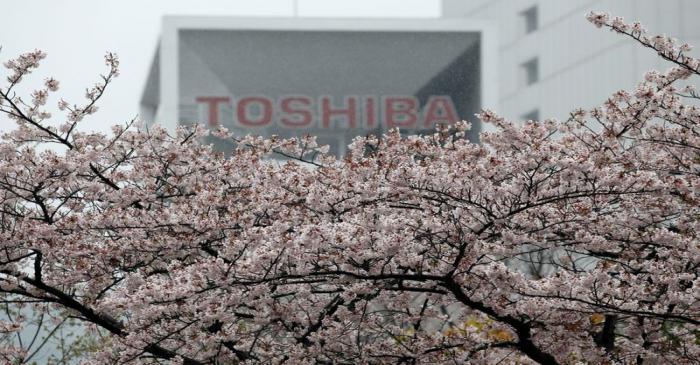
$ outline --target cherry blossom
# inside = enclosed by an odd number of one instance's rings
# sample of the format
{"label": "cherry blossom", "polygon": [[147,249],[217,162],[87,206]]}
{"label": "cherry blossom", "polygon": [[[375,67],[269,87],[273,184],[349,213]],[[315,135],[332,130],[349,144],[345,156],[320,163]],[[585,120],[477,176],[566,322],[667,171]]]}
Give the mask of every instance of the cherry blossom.
{"label": "cherry blossom", "polygon": [[[110,135],[75,128],[84,117],[96,111],[96,103],[119,72],[116,55],[106,55],[108,72],[87,92],[83,106],[60,99],[58,127],[50,123],[45,96],[58,90],[58,81],[50,79],[25,102],[11,91],[46,57],[38,50],[4,63],[10,72],[7,85],[0,88],[0,111],[18,125],[0,139],[0,295],[6,303],[17,303],[48,314],[58,310],[80,320],[101,343],[84,360],[84,364],[133,363],[139,364],[342,363],[697,364],[700,360],[700,113],[694,89],[676,85],[698,75],[698,60],[687,55],[691,48],[665,36],[649,36],[640,24],[594,12],[588,18],[593,24],[627,35],[674,64],[667,72],[649,71],[635,90],[617,92],[598,108],[573,110],[567,121],[547,120],[517,124],[485,109],[477,118],[495,127],[474,144],[465,138],[468,122],[439,127],[433,134],[404,136],[396,129],[383,136],[356,137],[343,158],[333,156],[311,136],[289,139],[236,135],[222,128],[213,131],[197,126],[170,131],[158,126],[141,129],[136,121],[113,127]],[[22,363],[28,352],[10,341],[0,349],[1,358]],[[228,140],[233,148],[224,155],[201,142],[210,134]],[[21,330],[22,321],[1,321],[0,336]],[[37,142],[59,144],[63,149],[41,149]]]}

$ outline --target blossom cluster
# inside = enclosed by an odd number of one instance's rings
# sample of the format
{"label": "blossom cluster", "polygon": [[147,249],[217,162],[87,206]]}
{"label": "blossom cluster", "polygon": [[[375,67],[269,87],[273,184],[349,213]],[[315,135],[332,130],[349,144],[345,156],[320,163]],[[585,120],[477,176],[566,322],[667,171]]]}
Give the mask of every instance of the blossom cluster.
{"label": "blossom cluster", "polygon": [[[118,71],[117,57],[108,54],[108,73],[96,87],[87,90],[87,107],[58,106],[68,114],[66,125],[54,130],[39,111],[58,84],[52,79],[31,96],[32,105],[17,104],[7,90],[29,72],[39,54],[8,62],[14,75],[0,93],[0,111],[17,121],[18,128],[1,136],[0,154],[0,295],[4,300],[40,310],[59,309],[97,329],[101,345],[85,359],[85,364],[126,363],[218,364],[243,363],[384,363],[655,364],[660,363],[697,364],[700,360],[700,110],[674,84],[698,73],[695,58],[674,56],[675,67],[665,72],[649,72],[635,90],[617,92],[598,108],[573,111],[569,120],[514,123],[487,109],[478,114],[481,122],[495,126],[476,144],[465,138],[469,122],[440,127],[433,134],[404,136],[396,129],[382,136],[356,137],[344,158],[335,158],[311,136],[294,139],[237,136],[222,128],[211,133],[234,146],[225,155],[202,143],[211,132],[200,126],[169,131],[157,126],[144,130],[131,123],[114,127],[110,135],[75,130],[75,123],[90,112]],[[677,51],[665,41],[654,41],[637,26],[597,13],[589,17],[592,22],[628,34],[665,57]],[[0,348],[0,358],[21,363],[28,352],[14,344]],[[20,324],[0,322],[0,335],[19,331]],[[65,150],[36,148],[36,140],[61,144]]]}

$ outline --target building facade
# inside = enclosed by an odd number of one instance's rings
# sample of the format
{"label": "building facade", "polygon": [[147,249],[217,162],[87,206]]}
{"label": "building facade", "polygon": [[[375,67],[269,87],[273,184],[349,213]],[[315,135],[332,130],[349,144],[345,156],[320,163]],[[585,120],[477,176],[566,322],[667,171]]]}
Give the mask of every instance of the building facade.
{"label": "building facade", "polygon": [[641,46],[631,39],[596,28],[586,21],[585,15],[591,11],[605,11],[629,21],[639,20],[653,34],[665,33],[690,44],[700,45],[700,23],[696,20],[700,12],[700,1],[691,0],[443,0],[443,17],[448,18],[460,18],[494,22],[498,29],[498,44],[499,95],[495,110],[504,116],[514,120],[540,119],[554,117],[564,120],[575,107],[589,108],[599,105],[616,90],[633,88],[642,78],[645,72],[651,69],[665,70],[672,65],[658,58],[654,52]]}
{"label": "building facade", "polygon": [[[328,144],[334,154],[342,155],[354,136],[382,133],[397,126],[407,133],[421,133],[434,130],[436,124],[472,118],[480,108],[497,102],[496,40],[488,23],[459,18],[411,19],[248,18],[229,17],[165,17],[161,39],[141,102],[142,116],[146,121],[161,123],[170,128],[183,124],[202,123],[211,127],[224,126],[235,133],[288,137],[310,134],[318,136],[320,144]],[[470,137],[475,140],[480,126],[476,124]]]}
{"label": "building facade", "polygon": [[[651,33],[668,33],[685,42],[700,44],[700,23],[693,18],[700,13],[700,0],[443,0],[443,17],[436,19],[272,18],[206,17],[164,17],[160,41],[141,102],[142,116],[146,121],[161,123],[172,129],[179,124],[199,123],[224,126],[240,134],[277,135],[287,137],[313,133],[339,156],[354,136],[381,133],[394,126],[410,133],[421,133],[432,129],[436,123],[461,119],[474,120],[473,114],[485,106],[512,120],[555,118],[566,119],[573,109],[596,107],[617,90],[633,88],[649,69],[666,69],[671,65],[630,39],[592,26],[584,17],[591,10],[605,10],[631,21],[641,20]],[[477,123],[471,136],[474,140],[481,127]]]}

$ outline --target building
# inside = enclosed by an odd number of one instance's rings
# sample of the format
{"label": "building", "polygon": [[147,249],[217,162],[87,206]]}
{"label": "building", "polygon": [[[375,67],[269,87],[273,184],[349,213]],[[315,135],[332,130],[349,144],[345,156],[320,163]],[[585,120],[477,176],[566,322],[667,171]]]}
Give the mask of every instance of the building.
{"label": "building", "polygon": [[497,105],[493,108],[500,114],[513,120],[553,118],[566,119],[570,111],[577,107],[590,108],[600,104],[616,90],[633,88],[642,78],[644,73],[651,69],[665,70],[672,65],[658,58],[654,52],[641,46],[631,39],[596,28],[585,19],[585,15],[593,10],[609,12],[613,15],[624,17],[626,21],[641,21],[651,34],[664,33],[700,47],[700,23],[696,20],[700,12],[700,1],[694,0],[447,0],[443,0],[443,17],[448,18],[460,18],[494,22],[498,28],[498,46],[499,93]]}
{"label": "building", "polygon": [[[496,42],[488,23],[458,18],[416,19],[243,18],[239,17],[185,17],[164,17],[161,38],[141,101],[142,118],[174,128],[178,124],[204,123],[212,127],[221,125],[238,133],[288,137],[310,134],[319,136],[319,143],[330,145],[332,152],[341,155],[354,136],[381,133],[392,127],[399,127],[408,133],[419,133],[434,129],[435,124],[471,118],[483,105],[491,105],[497,101]],[[479,129],[478,123],[470,137],[475,139]]]}
{"label": "building", "polygon": [[[161,38],[141,102],[143,119],[174,127],[178,124],[202,123],[225,126],[239,133],[288,136],[314,134],[340,156],[353,136],[382,132],[396,125],[408,133],[419,133],[432,129],[435,123],[460,119],[474,120],[473,114],[485,106],[512,120],[554,118],[565,119],[575,107],[596,107],[617,90],[634,88],[648,69],[666,69],[671,65],[629,38],[598,29],[587,22],[584,15],[593,10],[605,10],[629,20],[641,20],[652,33],[667,33],[689,43],[700,44],[700,25],[693,17],[700,13],[700,0],[443,0],[443,17],[438,19],[266,18],[214,17],[164,17]],[[470,137],[474,139],[481,128],[477,123]]]}

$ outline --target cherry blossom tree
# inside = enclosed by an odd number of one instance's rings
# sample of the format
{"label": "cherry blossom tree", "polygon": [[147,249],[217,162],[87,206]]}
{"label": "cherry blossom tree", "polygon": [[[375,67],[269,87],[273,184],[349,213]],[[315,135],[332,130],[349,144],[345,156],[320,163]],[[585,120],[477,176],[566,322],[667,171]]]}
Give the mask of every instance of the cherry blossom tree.
{"label": "cherry blossom tree", "polygon": [[[0,110],[17,124],[0,140],[0,290],[3,302],[41,313],[62,314],[81,321],[100,343],[85,364],[134,363],[234,364],[239,363],[350,363],[700,364],[700,124],[700,109],[693,104],[699,97],[693,88],[677,86],[700,73],[700,61],[687,55],[690,48],[664,36],[649,36],[640,24],[594,12],[587,18],[597,26],[609,28],[650,48],[674,65],[666,72],[650,71],[634,91],[618,91],[597,109],[573,111],[569,120],[513,123],[486,109],[477,116],[496,128],[475,144],[464,138],[467,122],[439,128],[433,135],[403,137],[398,131],[355,139],[344,159],[332,156],[311,137],[284,139],[233,135],[222,129],[210,132],[200,127],[180,128],[171,133],[158,126],[143,128],[133,122],[113,127],[111,135],[81,131],[77,124],[97,110],[96,104],[108,85],[118,74],[118,60],[112,53],[105,56],[109,71],[96,86],[87,90],[85,105],[58,102],[66,117],[53,118],[44,105],[59,85],[53,78],[29,97],[17,96],[13,89],[35,69],[46,54],[36,50],[4,63],[11,72],[0,92]],[[234,149],[225,156],[200,142],[209,132],[232,142]],[[22,363],[28,354],[20,345],[1,347],[3,361]],[[0,321],[0,333],[11,334],[23,329],[21,318]],[[284,163],[269,159],[285,155]]]}

